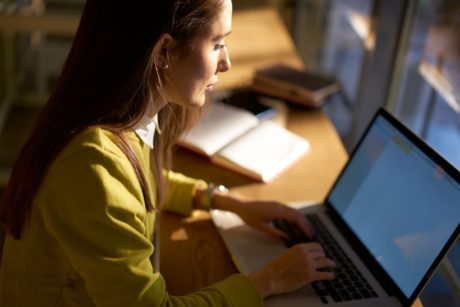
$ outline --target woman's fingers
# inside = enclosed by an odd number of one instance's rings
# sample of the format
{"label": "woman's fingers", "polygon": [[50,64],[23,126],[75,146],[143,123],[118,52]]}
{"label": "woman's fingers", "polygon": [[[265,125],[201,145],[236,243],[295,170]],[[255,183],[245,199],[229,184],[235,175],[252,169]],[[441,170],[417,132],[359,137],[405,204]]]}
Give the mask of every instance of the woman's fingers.
{"label": "woman's fingers", "polygon": [[297,211],[295,211],[296,215],[294,222],[300,229],[303,233],[307,235],[310,239],[314,238],[315,234],[314,235],[314,230],[312,226],[306,217],[302,214],[301,214]]}
{"label": "woman's fingers", "polygon": [[324,280],[331,280],[335,278],[335,273],[332,271],[316,271],[313,278],[313,281]]}
{"label": "woman's fingers", "polygon": [[328,258],[324,257],[318,257],[320,258],[316,258],[314,262],[316,267],[319,268],[335,268],[336,266],[335,262]]}
{"label": "woman's fingers", "polygon": [[335,278],[335,273],[331,270],[321,270],[324,269],[332,269],[336,267],[336,263],[331,259],[326,257],[325,253],[323,249],[319,243],[313,242],[314,243],[299,244],[299,248],[303,249],[303,252],[307,259],[306,258],[307,265],[304,267],[308,270],[307,274],[311,276],[311,281],[318,280],[327,280]]}
{"label": "woman's fingers", "polygon": [[287,234],[280,230],[276,228],[270,226],[269,224],[265,223],[258,223],[260,224],[253,226],[257,229],[271,236],[279,238],[287,238],[288,236]]}
{"label": "woman's fingers", "polygon": [[285,205],[281,205],[282,210],[283,212],[277,216],[277,218],[282,219],[284,219],[294,224],[306,235],[310,238],[314,238],[314,230],[307,218],[304,215],[304,214],[299,211],[289,207]]}
{"label": "woman's fingers", "polygon": [[275,294],[289,292],[298,289],[308,283],[317,280],[328,280],[334,278],[334,272],[327,269],[336,267],[334,262],[326,256],[320,244],[316,242],[311,243],[297,244],[266,265],[261,271],[255,272],[249,276],[262,295],[264,297]]}
{"label": "woman's fingers", "polygon": [[317,268],[313,277],[315,281],[316,280],[330,280],[335,278],[335,273],[334,268],[336,268],[336,266],[335,262],[328,258],[321,258],[316,260],[316,266]]}
{"label": "woman's fingers", "polygon": [[297,248],[300,249],[307,255],[312,259],[319,257],[324,257],[325,253],[321,245],[317,242],[310,242],[308,243],[303,243],[293,246],[293,248]]}

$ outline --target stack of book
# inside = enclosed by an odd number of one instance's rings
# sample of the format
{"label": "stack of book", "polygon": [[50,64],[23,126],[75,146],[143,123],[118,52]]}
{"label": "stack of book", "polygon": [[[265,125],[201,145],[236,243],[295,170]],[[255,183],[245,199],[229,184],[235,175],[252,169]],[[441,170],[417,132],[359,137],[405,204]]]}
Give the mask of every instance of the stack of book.
{"label": "stack of book", "polygon": [[335,78],[321,74],[300,70],[281,64],[263,68],[257,70],[254,76],[252,87],[254,91],[312,108],[318,108],[322,106],[328,96],[340,91],[340,85]]}

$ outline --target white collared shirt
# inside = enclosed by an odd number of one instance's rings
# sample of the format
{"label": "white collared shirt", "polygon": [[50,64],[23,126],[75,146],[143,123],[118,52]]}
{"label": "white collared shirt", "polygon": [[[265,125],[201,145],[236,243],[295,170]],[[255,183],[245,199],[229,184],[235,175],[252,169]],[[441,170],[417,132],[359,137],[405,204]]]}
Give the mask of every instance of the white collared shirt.
{"label": "white collared shirt", "polygon": [[152,149],[154,148],[154,140],[155,132],[156,132],[161,135],[161,131],[159,127],[158,120],[158,114],[157,114],[152,118],[154,119],[146,117],[148,116],[143,116],[143,118],[136,125],[133,129],[143,142]]}

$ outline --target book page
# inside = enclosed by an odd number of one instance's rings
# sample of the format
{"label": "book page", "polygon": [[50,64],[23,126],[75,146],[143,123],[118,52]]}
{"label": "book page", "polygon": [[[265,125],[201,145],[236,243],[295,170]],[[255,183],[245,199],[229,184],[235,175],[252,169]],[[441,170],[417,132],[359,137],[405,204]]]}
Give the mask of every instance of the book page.
{"label": "book page", "polygon": [[265,121],[253,128],[218,152],[212,159],[216,163],[245,174],[253,178],[266,182],[270,180],[287,168],[308,151],[310,146],[308,141],[277,125],[269,121]]}
{"label": "book page", "polygon": [[208,156],[212,155],[227,144],[245,132],[259,123],[257,117],[246,110],[218,102],[213,102],[203,113],[199,121],[183,138],[180,143],[185,147],[199,152]]}

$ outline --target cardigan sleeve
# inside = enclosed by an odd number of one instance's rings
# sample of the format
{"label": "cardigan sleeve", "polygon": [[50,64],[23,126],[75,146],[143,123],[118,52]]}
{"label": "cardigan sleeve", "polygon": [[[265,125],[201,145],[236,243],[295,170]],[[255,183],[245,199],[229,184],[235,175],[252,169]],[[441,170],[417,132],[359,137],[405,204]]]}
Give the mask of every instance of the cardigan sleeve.
{"label": "cardigan sleeve", "polygon": [[164,209],[173,212],[185,215],[189,215],[193,208],[193,198],[195,194],[196,189],[200,186],[208,187],[206,181],[191,178],[179,173],[176,173],[172,171],[168,171],[166,174],[168,185],[168,191],[166,200],[164,205]]}
{"label": "cardigan sleeve", "polygon": [[115,153],[105,150],[92,148],[76,153],[52,166],[45,179],[40,192],[40,208],[48,232],[55,237],[74,270],[84,279],[86,289],[97,306],[258,306],[263,304],[261,298],[246,276],[236,274],[219,283],[185,296],[175,297],[168,295],[163,278],[159,272],[155,272],[149,259],[155,249],[149,238],[153,228],[154,214],[146,212],[139,184],[131,166],[125,158]]}

